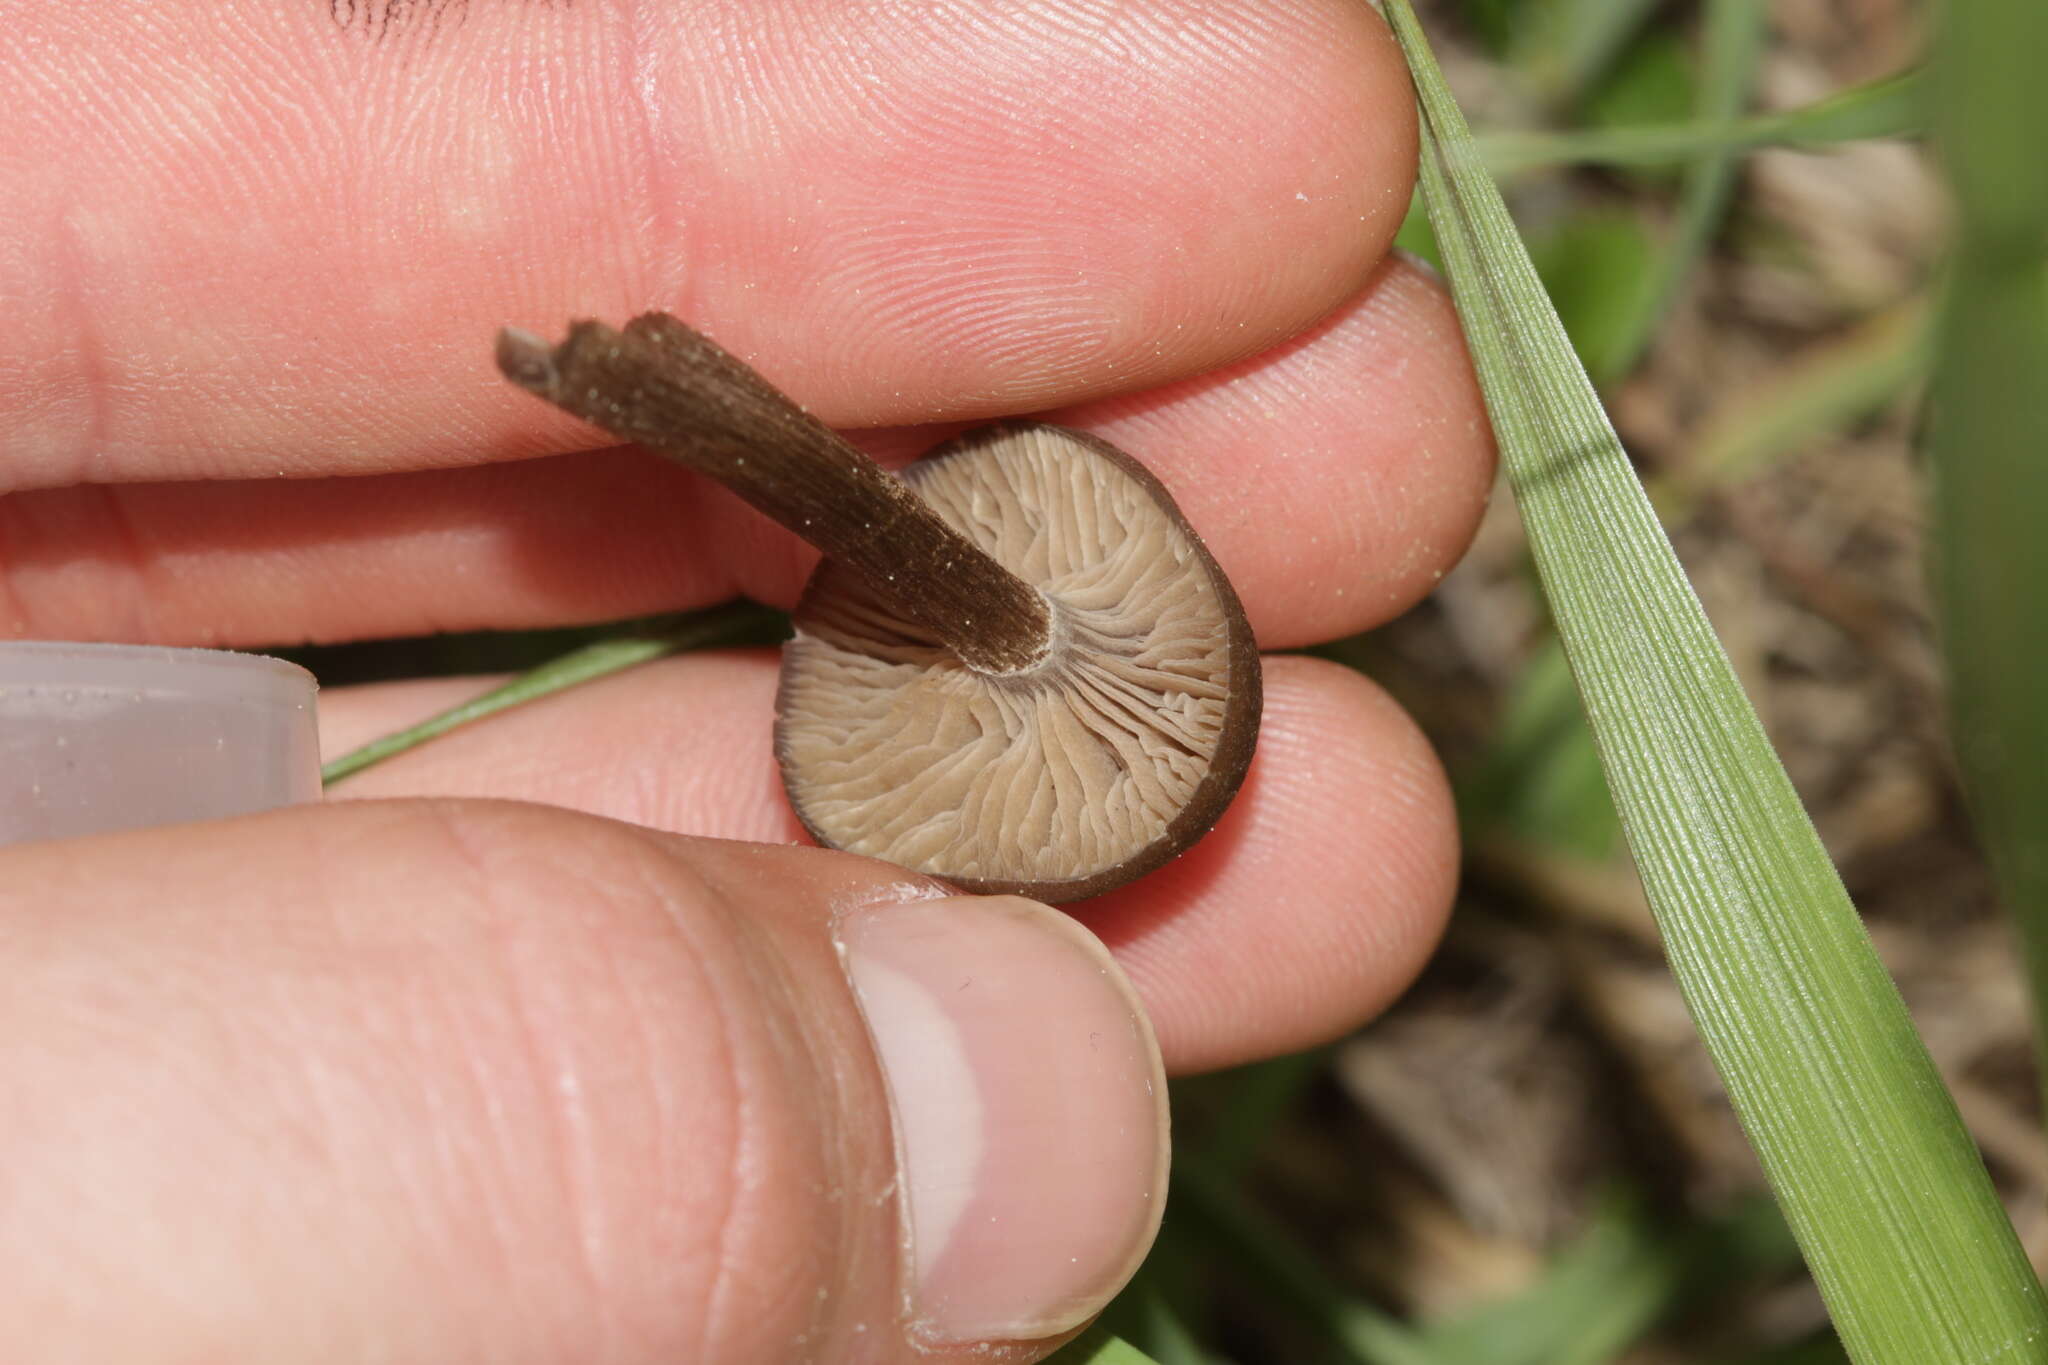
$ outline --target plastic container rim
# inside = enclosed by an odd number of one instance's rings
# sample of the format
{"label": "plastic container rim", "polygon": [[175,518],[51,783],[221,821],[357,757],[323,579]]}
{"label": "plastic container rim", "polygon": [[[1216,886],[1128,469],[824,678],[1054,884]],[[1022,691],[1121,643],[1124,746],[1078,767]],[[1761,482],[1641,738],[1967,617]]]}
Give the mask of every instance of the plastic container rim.
{"label": "plastic container rim", "polygon": [[296,664],[272,656],[228,650],[114,643],[48,641],[0,641],[0,690],[24,687],[142,687],[149,691],[163,691],[171,679],[160,677],[152,683],[140,684],[123,672],[141,666],[188,675],[196,685],[207,674],[232,674],[232,681],[252,690],[266,684],[277,692],[310,695],[318,685],[313,673]]}

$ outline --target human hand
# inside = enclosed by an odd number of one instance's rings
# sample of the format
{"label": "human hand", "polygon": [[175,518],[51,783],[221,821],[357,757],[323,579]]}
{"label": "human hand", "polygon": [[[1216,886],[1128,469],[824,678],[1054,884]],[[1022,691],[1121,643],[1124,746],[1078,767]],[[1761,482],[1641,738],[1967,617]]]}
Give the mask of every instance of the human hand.
{"label": "human hand", "polygon": [[[1413,602],[1464,547],[1491,472],[1483,419],[1441,291],[1383,251],[1406,203],[1414,136],[1405,73],[1377,21],[1350,0],[929,7],[872,18],[813,0],[710,7],[239,2],[212,6],[21,6],[0,29],[0,64],[29,95],[0,137],[0,292],[17,303],[0,370],[0,632],[237,645],[593,620],[748,596],[787,604],[809,570],[808,551],[713,487],[637,451],[575,452],[591,435],[501,385],[489,362],[495,327],[665,308],[702,326],[821,414],[898,463],[974,417],[1029,411],[1106,435],[1158,473],[1231,575],[1263,644],[1284,649],[1370,626]],[[355,804],[0,854],[0,1085],[9,1103],[0,1310],[51,1358],[895,1360],[968,1358],[993,1338],[1022,1360],[1099,1304],[1145,1241],[1162,1154],[1130,1106],[1152,1073],[1139,1017],[1052,912],[967,900],[931,922],[916,878],[834,854],[677,840],[620,825],[775,842],[795,838],[768,748],[772,658],[721,652],[637,670],[459,733],[354,780],[349,795],[517,797],[571,810],[465,802]],[[1217,831],[1169,869],[1076,910],[1129,972],[1172,1070],[1219,1066],[1329,1038],[1380,1008],[1415,972],[1448,906],[1456,846],[1442,777],[1409,722],[1362,678],[1306,659],[1273,658],[1253,775]],[[899,1245],[887,1080],[945,1095],[946,1067],[898,1051],[905,1037],[955,1037],[990,1106],[971,1209],[1044,1215],[1057,1237],[932,1254],[933,1172],[904,1171],[924,1256]],[[929,999],[938,1028],[863,1030],[832,935],[858,958],[930,943],[932,981],[985,962],[1013,1003]],[[438,709],[466,684],[431,682],[328,693],[321,719],[335,749]],[[1072,1019],[1119,1020],[1130,1045],[1100,1064],[1104,1026],[1058,1037]],[[1063,1077],[1054,1137],[1039,1086]]]}

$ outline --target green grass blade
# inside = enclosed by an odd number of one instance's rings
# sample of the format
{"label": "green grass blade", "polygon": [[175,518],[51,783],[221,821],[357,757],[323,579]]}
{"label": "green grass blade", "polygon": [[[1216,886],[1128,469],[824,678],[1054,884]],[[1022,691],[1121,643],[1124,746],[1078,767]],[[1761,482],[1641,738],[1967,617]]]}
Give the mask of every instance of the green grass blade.
{"label": "green grass blade", "polygon": [[1578,99],[1588,86],[1607,70],[1658,8],[1657,0],[1528,0],[1516,20],[1509,61],[1540,99],[1553,106],[1563,107]]}
{"label": "green grass blade", "polygon": [[2048,506],[2048,167],[2039,148],[2039,131],[2048,124],[2048,86],[2036,67],[2048,44],[2048,9],[2036,6],[1951,5],[1938,58],[1940,143],[1956,192],[1958,242],[1936,346],[1932,424],[1935,572],[1959,761],[2000,892],[2024,943],[2042,1065],[2048,1069],[2048,709],[2040,692],[2048,670],[2048,541],[2040,522]]}
{"label": "green grass blade", "polygon": [[1153,1359],[1105,1329],[1094,1327],[1046,1358],[1042,1365],[1159,1365]]}
{"label": "green grass blade", "polygon": [[1355,1365],[1453,1365],[1456,1357],[1441,1356],[1425,1346],[1416,1333],[1380,1309],[1342,1291],[1286,1233],[1239,1195],[1232,1182],[1198,1157],[1179,1156],[1172,1179],[1170,1218],[1210,1247],[1218,1259],[1229,1262],[1238,1279],[1261,1292],[1272,1306],[1290,1313],[1321,1334]]}
{"label": "green grass blade", "polygon": [[666,627],[598,641],[542,664],[469,701],[336,758],[323,767],[323,783],[330,785],[468,723],[669,654],[755,640],[781,619],[780,614],[742,601],[686,616]]}
{"label": "green grass blade", "polygon": [[[1627,373],[1636,363],[1721,222],[1734,181],[1738,158],[1732,149],[1720,148],[1701,152],[1686,165],[1674,231],[1661,254],[1649,284],[1606,357],[1607,371],[1593,374],[1602,383]],[[1732,123],[1747,105],[1767,32],[1767,0],[1708,0],[1704,22],[1704,54],[1696,122],[1712,125]]]}
{"label": "green grass blade", "polygon": [[1576,164],[1651,166],[1679,164],[1708,154],[1740,152],[1771,145],[1812,146],[1869,138],[1907,136],[1924,128],[1925,83],[1919,73],[1911,71],[1848,90],[1801,109],[1718,122],[1687,121],[1682,123],[1568,132],[1508,132],[1487,134],[1478,139],[1485,163],[1497,173],[1506,174],[1549,166]]}
{"label": "green grass blade", "polygon": [[1207,1365],[1208,1357],[1184,1321],[1168,1299],[1154,1287],[1143,1291],[1139,1309],[1145,1326],[1145,1336],[1159,1365]]}
{"label": "green grass blade", "polygon": [[1405,0],[1386,5],[1415,77],[1423,112],[1423,181],[1444,260],[1536,563],[1600,746],[1604,768],[1677,979],[1852,1358],[1867,1365],[2041,1360],[2048,1349],[2048,1308],[1967,1133],[1700,607],[1556,318]]}
{"label": "green grass blade", "polygon": [[1246,1171],[1269,1141],[1278,1123],[1329,1065],[1328,1049],[1319,1048],[1254,1063],[1211,1079],[1229,1094],[1201,1151],[1217,1174],[1234,1178]]}
{"label": "green grass blade", "polygon": [[1146,1262],[1098,1320],[1096,1327],[1111,1332],[1161,1365],[1220,1365],[1203,1347],[1199,1337],[1179,1306],[1188,1301],[1187,1261],[1170,1217]]}
{"label": "green grass blade", "polygon": [[1598,1207],[1591,1225],[1552,1259],[1542,1278],[1524,1291],[1428,1325],[1423,1339],[1448,1359],[1480,1365],[1605,1365],[1620,1358],[1659,1322],[1741,1281],[1782,1274],[1797,1265],[1797,1254],[1779,1211],[1765,1199],[1742,1205],[1723,1218],[1691,1220],[1654,1210],[1631,1196],[1617,1194]]}
{"label": "green grass blade", "polygon": [[1782,373],[1750,390],[1734,394],[1699,429],[1679,461],[1664,475],[1654,493],[1667,518],[1684,514],[1687,504],[1704,493],[1740,485],[1801,444],[1829,435],[1895,403],[1926,370],[1930,355],[1928,307],[1917,297],[1878,314],[1841,339],[1793,360]]}
{"label": "green grass blade", "polygon": [[1423,1339],[1455,1358],[1495,1365],[1605,1365],[1638,1339],[1678,1298],[1685,1266],[1675,1238],[1662,1234],[1646,1210],[1628,1201],[1612,1200],[1596,1212],[1592,1224],[1554,1259],[1541,1280],[1526,1293],[1429,1326]]}

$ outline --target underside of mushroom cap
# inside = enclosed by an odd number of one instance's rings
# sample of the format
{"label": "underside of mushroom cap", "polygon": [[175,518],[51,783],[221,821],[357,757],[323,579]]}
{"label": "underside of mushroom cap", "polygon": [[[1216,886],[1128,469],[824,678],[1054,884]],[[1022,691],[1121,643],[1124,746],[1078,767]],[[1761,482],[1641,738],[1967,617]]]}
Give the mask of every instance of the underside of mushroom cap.
{"label": "underside of mushroom cap", "polygon": [[829,560],[818,569],[797,609],[782,671],[775,747],[797,816],[820,842],[942,877],[970,890],[1065,901],[1105,892],[1169,861],[1208,831],[1243,781],[1255,743],[1261,700],[1257,649],[1231,585],[1157,480],[1131,459],[1095,437],[1041,424],[1006,424],[969,433],[909,467],[903,476],[949,524],[1048,598],[1053,618],[1052,642],[1038,663],[1008,673],[971,669],[932,634],[883,607],[856,575]]}

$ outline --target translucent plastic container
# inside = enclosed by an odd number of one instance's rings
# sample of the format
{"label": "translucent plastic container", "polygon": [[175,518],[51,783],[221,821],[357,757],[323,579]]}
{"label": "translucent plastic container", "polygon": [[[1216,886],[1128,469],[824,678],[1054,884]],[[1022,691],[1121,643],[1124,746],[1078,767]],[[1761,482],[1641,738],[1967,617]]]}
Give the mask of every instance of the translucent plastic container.
{"label": "translucent plastic container", "polygon": [[26,642],[0,644],[0,845],[242,814],[319,798],[320,787],[314,677],[303,669],[275,658],[221,651],[114,645]]}

